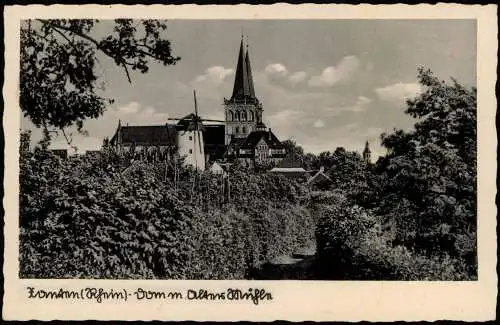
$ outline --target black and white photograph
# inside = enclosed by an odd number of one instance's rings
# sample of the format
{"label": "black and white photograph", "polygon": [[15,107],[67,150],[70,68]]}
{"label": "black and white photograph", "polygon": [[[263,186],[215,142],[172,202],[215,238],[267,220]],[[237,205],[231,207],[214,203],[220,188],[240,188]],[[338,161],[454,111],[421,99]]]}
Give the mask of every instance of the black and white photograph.
{"label": "black and white photograph", "polygon": [[471,20],[230,21],[202,21],[33,19],[21,22],[21,63],[20,106],[22,113],[20,176],[20,276],[30,278],[190,279],[477,280],[476,235],[476,48],[476,22]]}
{"label": "black and white photograph", "polygon": [[124,15],[103,19],[68,16],[21,19],[19,23],[18,145],[19,161],[17,277],[29,280],[237,280],[267,282],[286,280],[308,283],[318,281],[478,281],[478,164],[478,19],[232,19],[128,18]]}

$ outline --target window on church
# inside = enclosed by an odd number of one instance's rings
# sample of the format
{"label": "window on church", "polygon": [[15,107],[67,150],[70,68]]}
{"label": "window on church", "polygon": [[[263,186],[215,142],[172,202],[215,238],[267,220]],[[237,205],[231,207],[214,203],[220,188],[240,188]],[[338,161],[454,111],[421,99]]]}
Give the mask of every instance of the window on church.
{"label": "window on church", "polygon": [[246,127],[242,127],[242,133],[246,133]]}
{"label": "window on church", "polygon": [[245,111],[242,111],[241,114],[241,119],[242,121],[246,121],[247,119],[247,115]]}
{"label": "window on church", "polygon": [[192,149],[189,149],[189,154],[192,154]]}
{"label": "window on church", "polygon": [[189,139],[191,142],[193,138],[191,137],[193,136],[189,136]]}
{"label": "window on church", "polygon": [[251,110],[249,113],[249,119],[250,121],[254,121],[254,114]]}
{"label": "window on church", "polygon": [[235,133],[239,133],[239,127],[235,127]]}

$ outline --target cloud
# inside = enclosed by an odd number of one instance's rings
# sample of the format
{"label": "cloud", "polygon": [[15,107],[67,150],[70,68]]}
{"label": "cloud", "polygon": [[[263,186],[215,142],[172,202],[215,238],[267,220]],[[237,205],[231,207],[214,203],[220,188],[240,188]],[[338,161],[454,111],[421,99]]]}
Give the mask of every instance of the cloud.
{"label": "cloud", "polygon": [[[360,65],[360,60],[355,56],[346,56],[339,61],[337,65],[324,68],[320,75],[309,76],[308,72],[302,71],[291,72],[283,63],[273,63],[266,66],[263,72],[268,81],[285,88],[292,88],[296,89],[298,85],[306,84],[310,87],[315,88],[323,88],[330,87],[340,82],[345,82],[351,79],[354,74],[358,69]],[[307,91],[307,88],[302,89]]]}
{"label": "cloud", "polygon": [[225,68],[221,66],[212,66],[214,67],[207,68],[203,74],[196,77],[195,78],[193,82],[196,83],[209,82],[217,85],[222,83],[222,82],[226,80],[227,77],[231,76],[234,72],[234,70],[230,68]]}
{"label": "cloud", "polygon": [[314,76],[311,77],[308,82],[309,86],[314,87],[330,87],[336,84],[341,81],[349,80],[358,69],[360,65],[359,59],[355,56],[346,56],[335,66],[329,66],[324,69],[320,75]]}
{"label": "cloud", "polygon": [[332,116],[336,116],[342,113],[348,112],[355,113],[365,112],[368,108],[368,107],[372,102],[373,101],[369,98],[364,96],[358,96],[353,104],[347,105],[343,105],[331,107],[329,107],[325,110],[329,111]]}
{"label": "cloud", "polygon": [[122,113],[128,115],[126,114],[131,114],[136,113],[139,111],[140,107],[139,103],[135,102],[131,102],[126,105],[118,107],[117,110]]}
{"label": "cloud", "polygon": [[379,99],[386,101],[401,101],[406,99],[413,98],[420,94],[422,90],[421,86],[416,83],[400,83],[395,84],[375,89],[375,93],[376,93]]}
{"label": "cloud", "polygon": [[264,71],[267,76],[273,78],[277,77],[278,78],[282,78],[287,76],[288,75],[288,71],[286,67],[282,64],[278,63],[273,63],[275,64],[271,64],[267,65]]}
{"label": "cloud", "polygon": [[103,119],[115,120],[117,121],[118,119],[122,120],[122,125],[129,123],[135,125],[162,124],[166,123],[169,116],[167,113],[159,112],[153,107],[149,106],[144,106],[139,103],[134,101],[127,104],[118,106],[105,112]]}
{"label": "cloud", "polygon": [[313,125],[316,128],[324,128],[325,126],[325,122],[324,124],[323,120],[319,119],[315,121]]}
{"label": "cloud", "polygon": [[208,98],[214,100],[216,99],[221,100],[230,87],[230,78],[234,73],[234,69],[221,66],[213,66],[206,69],[203,74],[195,76],[192,80],[187,83],[178,83],[178,88],[181,93],[187,93],[195,89],[199,98]]}

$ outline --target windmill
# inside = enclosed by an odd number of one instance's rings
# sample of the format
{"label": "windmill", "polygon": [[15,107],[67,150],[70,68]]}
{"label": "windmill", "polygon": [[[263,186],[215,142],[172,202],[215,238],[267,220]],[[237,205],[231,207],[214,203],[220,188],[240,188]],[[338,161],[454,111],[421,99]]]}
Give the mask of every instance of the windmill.
{"label": "windmill", "polygon": [[201,170],[205,170],[205,158],[204,151],[203,132],[205,128],[203,124],[204,121],[211,122],[220,122],[224,123],[226,121],[201,118],[198,114],[198,108],[196,95],[196,91],[193,89],[194,101],[194,114],[192,113],[182,118],[169,118],[168,120],[178,121],[177,126],[182,130],[178,136],[178,140],[179,154],[182,156],[186,156],[186,163],[191,165],[197,169]]}

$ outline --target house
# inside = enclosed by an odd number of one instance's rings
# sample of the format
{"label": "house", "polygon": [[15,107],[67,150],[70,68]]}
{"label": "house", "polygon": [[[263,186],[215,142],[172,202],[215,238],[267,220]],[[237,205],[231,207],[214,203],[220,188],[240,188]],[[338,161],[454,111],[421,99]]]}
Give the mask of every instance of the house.
{"label": "house", "polygon": [[61,158],[62,159],[67,159],[68,157],[68,153],[67,149],[53,149],[51,150],[52,154],[53,154]]}
{"label": "house", "polygon": [[299,162],[292,157],[287,157],[279,162],[276,167],[275,167],[268,172],[282,175],[286,177],[295,179],[302,182],[306,182],[311,176],[309,172],[304,169]]}
{"label": "house", "polygon": [[286,149],[271,130],[266,128],[266,127],[262,122],[256,125],[256,130],[251,132],[244,140],[239,143],[237,147],[235,145],[234,156],[248,166],[252,167],[256,164],[262,164],[274,162],[278,162],[284,158],[286,154]]}
{"label": "house", "polygon": [[307,184],[309,187],[320,188],[324,188],[328,186],[333,183],[333,182],[329,176],[324,173],[324,168],[322,165],[319,170],[310,178],[307,180]]}
{"label": "house", "polygon": [[224,168],[215,161],[216,162],[213,162],[209,169],[212,173],[219,175],[226,175]]}

